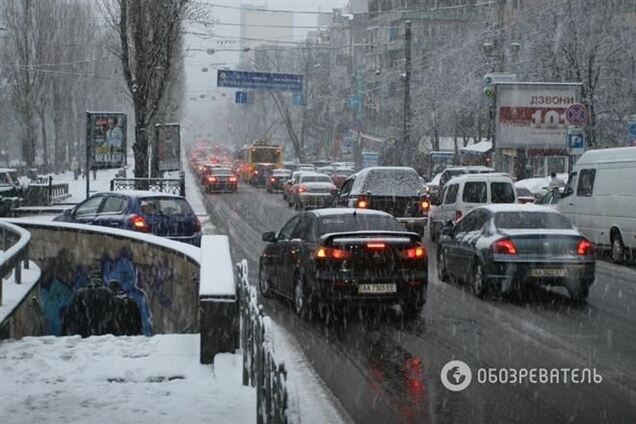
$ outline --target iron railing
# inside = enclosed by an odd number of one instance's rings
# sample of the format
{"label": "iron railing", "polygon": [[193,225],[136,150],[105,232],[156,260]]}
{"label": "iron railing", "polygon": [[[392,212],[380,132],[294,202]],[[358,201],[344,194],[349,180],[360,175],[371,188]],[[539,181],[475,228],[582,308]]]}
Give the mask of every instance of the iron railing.
{"label": "iron railing", "polygon": [[[0,279],[6,279],[12,271],[15,270],[14,278],[17,284],[21,284],[22,280],[22,275],[21,273],[23,264],[25,269],[29,269],[29,245],[31,236],[30,232],[17,226],[0,219],[0,227],[2,231],[2,252],[0,255]],[[2,304],[2,281],[0,280],[0,304]]]}
{"label": "iron railing", "polygon": [[270,318],[264,314],[262,305],[258,303],[256,288],[249,284],[247,260],[243,260],[237,267],[239,301],[241,317],[241,345],[243,352],[243,385],[256,387],[257,395],[257,424],[277,423],[288,424],[300,424],[300,411],[296,392],[293,386],[287,379],[287,372],[283,362],[276,359],[274,353]]}
{"label": "iron railing", "polygon": [[136,190],[144,190],[179,195],[185,198],[185,173],[182,171],[179,178],[115,178],[110,181],[110,191]]}

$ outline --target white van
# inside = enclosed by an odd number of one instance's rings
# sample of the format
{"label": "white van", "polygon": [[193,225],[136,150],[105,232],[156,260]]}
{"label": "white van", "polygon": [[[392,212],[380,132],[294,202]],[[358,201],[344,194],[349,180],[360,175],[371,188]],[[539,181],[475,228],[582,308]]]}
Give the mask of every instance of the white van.
{"label": "white van", "polygon": [[579,231],[601,248],[611,248],[612,259],[618,263],[631,259],[636,246],[636,147],[627,147],[609,149],[591,150],[583,154],[573,168],[563,195],[557,207],[560,212],[569,218]]}
{"label": "white van", "polygon": [[498,173],[487,173],[483,174],[468,174],[453,178],[446,184],[441,198],[442,202],[429,211],[429,229],[431,240],[436,241],[439,237],[442,228],[448,220],[456,221],[476,207],[487,204],[517,203],[517,196],[512,179],[508,174]]}

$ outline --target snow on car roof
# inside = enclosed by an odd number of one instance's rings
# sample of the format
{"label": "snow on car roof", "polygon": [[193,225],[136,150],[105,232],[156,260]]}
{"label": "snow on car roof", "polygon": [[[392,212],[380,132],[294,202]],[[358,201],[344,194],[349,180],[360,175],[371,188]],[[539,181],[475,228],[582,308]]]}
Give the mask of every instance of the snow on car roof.
{"label": "snow on car roof", "polygon": [[481,174],[463,174],[459,176],[453,178],[446,184],[455,183],[459,183],[465,181],[479,181],[504,180],[512,182],[511,178],[508,174],[504,173],[485,173]]}
{"label": "snow on car roof", "polygon": [[556,213],[560,213],[553,208],[546,206],[530,204],[517,204],[513,203],[511,204],[491,204],[485,205],[478,207],[481,209],[486,209],[494,213],[505,212],[535,212]]}
{"label": "snow on car roof", "polygon": [[345,215],[350,215],[354,214],[361,215],[366,215],[387,216],[392,217],[392,215],[382,211],[366,209],[342,208],[327,208],[323,209],[316,209],[308,212],[320,217],[330,216]]}
{"label": "snow on car roof", "polygon": [[120,191],[105,191],[96,193],[93,195],[106,194],[120,194],[132,197],[140,198],[159,197],[164,197],[179,198],[183,199],[183,197],[173,194],[160,192],[139,190],[124,190]]}

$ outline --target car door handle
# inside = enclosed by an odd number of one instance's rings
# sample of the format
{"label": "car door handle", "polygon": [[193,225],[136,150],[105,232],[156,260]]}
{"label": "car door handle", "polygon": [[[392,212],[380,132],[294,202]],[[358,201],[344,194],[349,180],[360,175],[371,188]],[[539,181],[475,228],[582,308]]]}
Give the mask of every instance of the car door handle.
{"label": "car door handle", "polygon": [[574,202],[569,202],[568,205],[573,206],[574,204]]}

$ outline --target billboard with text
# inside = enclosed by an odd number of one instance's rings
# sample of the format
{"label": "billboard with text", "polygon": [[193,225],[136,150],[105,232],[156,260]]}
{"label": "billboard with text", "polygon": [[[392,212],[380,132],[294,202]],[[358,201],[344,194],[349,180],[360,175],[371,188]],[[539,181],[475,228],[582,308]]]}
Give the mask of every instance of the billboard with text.
{"label": "billboard with text", "polygon": [[87,112],[87,154],[91,168],[118,168],[126,165],[127,139],[127,130],[126,114],[122,113],[104,112]]}

